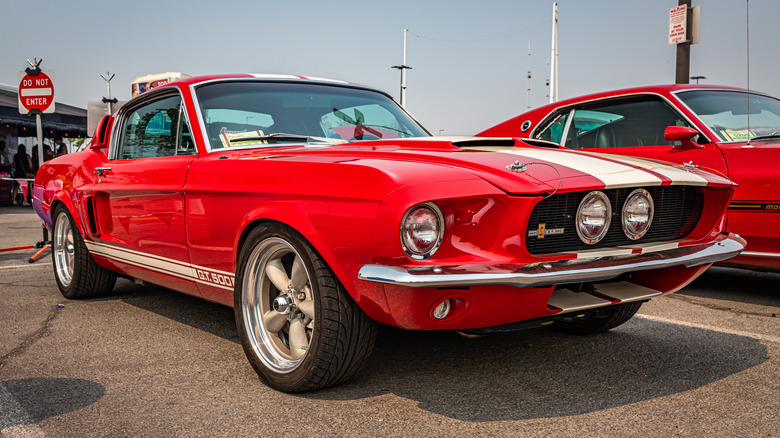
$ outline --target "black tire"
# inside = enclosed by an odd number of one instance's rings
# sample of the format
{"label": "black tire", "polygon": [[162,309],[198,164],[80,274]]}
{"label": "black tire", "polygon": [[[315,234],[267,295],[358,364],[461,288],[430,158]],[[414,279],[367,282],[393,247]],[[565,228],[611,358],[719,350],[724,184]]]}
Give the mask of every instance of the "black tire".
{"label": "black tire", "polygon": [[589,312],[584,316],[579,318],[574,316],[555,321],[552,327],[556,331],[569,334],[582,335],[589,335],[609,330],[618,326],[626,322],[636,314],[643,303],[632,303],[611,308],[593,310]]}
{"label": "black tire", "polygon": [[[366,315],[351,298],[327,265],[308,242],[293,230],[276,222],[258,225],[248,236],[239,254],[234,297],[234,309],[238,333],[247,358],[261,379],[271,387],[284,392],[301,392],[332,386],[343,382],[355,374],[373,351],[377,334],[377,324]],[[282,267],[286,277],[272,276],[267,273],[275,267]],[[288,285],[285,292],[275,285],[281,282]],[[301,266],[306,269],[302,275]]]}
{"label": "black tire", "polygon": [[63,296],[70,299],[78,299],[98,297],[107,294],[113,289],[116,281],[116,273],[97,265],[89,252],[79,231],[71,215],[65,206],[61,204],[55,208],[53,219],[53,228],[51,245],[52,259],[56,282]]}

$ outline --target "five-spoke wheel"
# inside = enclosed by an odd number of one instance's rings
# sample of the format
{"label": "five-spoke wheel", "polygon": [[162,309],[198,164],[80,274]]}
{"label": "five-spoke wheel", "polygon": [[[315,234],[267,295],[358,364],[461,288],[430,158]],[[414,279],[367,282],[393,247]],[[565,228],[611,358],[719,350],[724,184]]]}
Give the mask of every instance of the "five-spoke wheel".
{"label": "five-spoke wheel", "polygon": [[261,379],[276,389],[289,392],[298,392],[320,388],[340,383],[354,374],[373,350],[377,329],[376,324],[362,312],[312,246],[296,231],[277,223],[265,223],[254,228],[246,238],[239,254],[235,294],[235,312],[238,332],[247,357]]}

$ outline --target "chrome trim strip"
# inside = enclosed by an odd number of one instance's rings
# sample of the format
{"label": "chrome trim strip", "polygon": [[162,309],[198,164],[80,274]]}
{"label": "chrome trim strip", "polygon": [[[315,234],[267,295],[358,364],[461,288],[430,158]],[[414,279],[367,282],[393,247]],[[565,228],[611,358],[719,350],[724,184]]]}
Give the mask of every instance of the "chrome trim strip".
{"label": "chrome trim strip", "polygon": [[556,261],[537,263],[522,266],[514,265],[472,265],[451,267],[439,266],[431,266],[405,267],[369,264],[361,267],[357,278],[371,282],[391,284],[409,287],[428,287],[494,285],[500,284],[521,287],[547,286],[575,282],[607,280],[628,272],[658,269],[681,265],[689,267],[722,261],[735,256],[742,252],[746,245],[746,241],[737,235],[729,233],[705,244],[700,244],[641,254]]}
{"label": "chrome trim strip", "polygon": [[776,258],[780,258],[780,254],[776,253],[757,252],[749,251],[745,251],[740,254],[744,256],[765,257]]}

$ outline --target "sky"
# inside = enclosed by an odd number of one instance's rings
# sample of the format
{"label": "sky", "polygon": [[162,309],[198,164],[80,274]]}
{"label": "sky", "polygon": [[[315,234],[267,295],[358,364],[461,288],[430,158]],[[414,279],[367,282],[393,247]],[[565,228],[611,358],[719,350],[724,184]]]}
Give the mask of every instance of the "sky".
{"label": "sky", "polygon": [[[525,111],[529,105],[527,71],[532,70],[530,107],[547,104],[553,1],[536,0],[434,0],[352,1],[176,0],[93,1],[89,0],[40,0],[32,8],[30,0],[0,0],[0,84],[17,86],[17,73],[27,67],[26,59],[43,59],[42,69],[55,71],[55,101],[83,108],[107,95],[106,83],[100,75],[110,71],[112,97],[129,100],[132,80],[141,75],[175,70],[192,75],[223,73],[277,73],[340,79],[382,89],[399,101],[400,73],[390,67],[402,63],[404,29],[409,29],[407,36],[407,110],[434,134],[471,135]],[[559,94],[561,99],[611,89],[674,82],[676,47],[667,45],[668,13],[678,0],[559,0],[558,4],[559,44]],[[691,46],[691,75],[707,76],[701,83],[747,87],[747,18],[750,24],[750,88],[780,97],[780,49],[780,3],[776,0],[749,0],[749,18],[747,12],[748,0],[693,0],[693,6],[701,6],[700,44]]]}

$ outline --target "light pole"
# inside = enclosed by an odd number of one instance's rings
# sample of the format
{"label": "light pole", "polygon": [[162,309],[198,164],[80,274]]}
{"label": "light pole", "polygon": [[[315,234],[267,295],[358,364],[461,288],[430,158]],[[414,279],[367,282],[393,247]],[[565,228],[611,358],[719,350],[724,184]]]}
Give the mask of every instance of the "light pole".
{"label": "light pole", "polygon": [[405,108],[406,98],[406,70],[413,68],[406,65],[406,57],[407,39],[407,35],[408,29],[404,29],[403,56],[403,60],[402,64],[390,67],[401,71],[400,99],[400,105]]}
{"label": "light pole", "polygon": [[706,76],[700,75],[696,76],[691,76],[690,79],[695,80],[696,80],[696,84],[698,84],[700,79],[706,79]]}
{"label": "light pole", "polygon": [[110,74],[107,70],[106,75],[100,75],[106,81],[107,85],[107,98],[103,98],[103,102],[108,104],[108,115],[113,115],[112,107],[112,103],[116,103],[117,100],[111,98],[111,94],[110,81],[114,78],[115,74]]}

